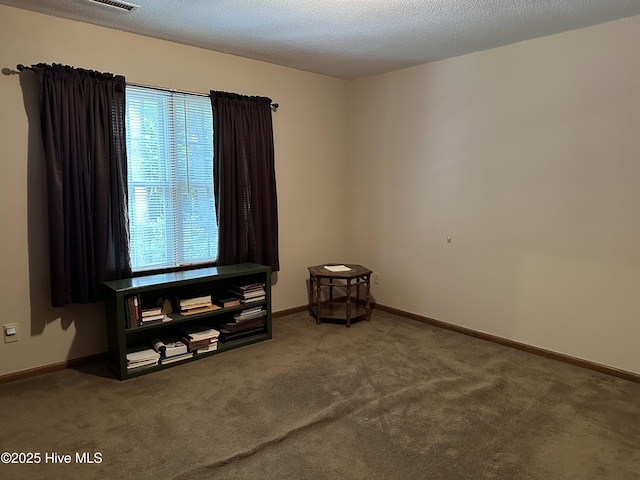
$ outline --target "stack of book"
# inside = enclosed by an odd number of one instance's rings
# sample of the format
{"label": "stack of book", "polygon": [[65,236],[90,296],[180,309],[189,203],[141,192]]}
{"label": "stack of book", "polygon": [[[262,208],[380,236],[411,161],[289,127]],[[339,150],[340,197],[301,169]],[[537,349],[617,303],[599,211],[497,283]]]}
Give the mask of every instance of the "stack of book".
{"label": "stack of book", "polygon": [[157,337],[153,337],[151,342],[155,351],[160,354],[159,364],[166,364],[171,363],[189,358],[193,356],[193,353],[188,351],[187,345],[183,342],[179,340],[169,339],[161,340]]}
{"label": "stack of book", "polygon": [[181,328],[183,335],[181,339],[187,346],[188,351],[197,354],[205,353],[217,350],[219,331],[215,329],[209,328],[202,326],[189,326]]}
{"label": "stack of book", "polygon": [[265,284],[263,283],[250,283],[252,284],[235,285],[231,285],[230,292],[235,295],[239,298],[241,303],[249,303],[262,301],[266,299]]}
{"label": "stack of book", "polygon": [[177,302],[181,315],[188,315],[206,312],[221,308],[219,306],[214,304],[210,295],[202,296],[184,299],[178,299]]}
{"label": "stack of book", "polygon": [[240,304],[240,300],[238,297],[234,296],[233,297],[229,297],[221,299],[216,302],[220,307],[226,308],[230,307],[239,306]]}
{"label": "stack of book", "polygon": [[235,323],[239,324],[243,324],[250,320],[255,319],[262,317],[266,315],[266,309],[262,306],[258,306],[251,308],[245,309],[235,314],[233,318]]}
{"label": "stack of book", "polygon": [[139,324],[143,325],[147,324],[151,322],[166,322],[172,319],[167,315],[162,312],[162,307],[155,307],[150,309],[142,309]]}
{"label": "stack of book", "polygon": [[161,355],[156,351],[152,349],[137,349],[127,352],[126,356],[127,360],[127,371],[133,371],[142,368],[148,368],[157,365]]}
{"label": "stack of book", "polygon": [[264,333],[266,310],[263,306],[258,306],[241,311],[234,315],[233,321],[227,321],[220,324],[221,340],[227,341],[247,336]]}
{"label": "stack of book", "polygon": [[139,326],[146,325],[152,322],[164,322],[169,321],[172,319],[166,314],[171,312],[171,310],[165,307],[171,303],[162,305],[163,300],[159,298],[158,306],[150,308],[142,308],[142,304],[139,295],[132,295],[127,298],[127,309],[125,317],[125,328],[134,328]]}

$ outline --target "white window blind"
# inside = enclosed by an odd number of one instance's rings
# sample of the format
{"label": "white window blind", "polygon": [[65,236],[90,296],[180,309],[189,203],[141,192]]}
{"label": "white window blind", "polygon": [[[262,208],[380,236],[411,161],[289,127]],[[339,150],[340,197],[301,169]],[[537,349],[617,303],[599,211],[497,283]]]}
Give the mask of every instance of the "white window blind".
{"label": "white window blind", "polygon": [[216,261],[218,237],[213,185],[213,132],[211,103],[208,97],[128,85],[126,89],[126,122],[131,262],[134,271],[157,269]]}

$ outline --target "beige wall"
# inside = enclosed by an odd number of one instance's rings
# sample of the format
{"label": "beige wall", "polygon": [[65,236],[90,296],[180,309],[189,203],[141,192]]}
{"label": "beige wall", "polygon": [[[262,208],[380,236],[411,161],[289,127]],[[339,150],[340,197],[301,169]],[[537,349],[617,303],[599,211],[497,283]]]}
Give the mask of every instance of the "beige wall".
{"label": "beige wall", "polygon": [[352,242],[360,246],[353,257],[381,274],[381,283],[374,287],[374,295],[381,304],[628,371],[640,373],[640,60],[640,16],[543,38],[356,81],[350,85],[350,176],[359,179],[350,200]]}
{"label": "beige wall", "polygon": [[[346,200],[346,174],[348,82],[264,63],[56,18],[0,5],[0,56],[3,69],[15,69],[16,64],[59,63],[122,74],[131,82],[205,93],[211,89],[271,97],[281,107],[274,115],[274,127],[279,205],[281,269],[273,290],[274,311],[305,305],[307,266],[334,258],[344,262],[346,250],[343,233],[346,229],[346,218],[343,213]],[[0,339],[0,375],[106,351],[105,317],[102,305],[50,307],[49,296],[47,228],[43,158],[38,127],[37,93],[34,74],[24,73],[20,75],[0,75],[0,136],[2,148],[2,187],[0,191],[0,303],[2,307],[2,324],[18,322],[21,341],[5,345]],[[317,203],[312,186],[336,184],[335,194]]]}

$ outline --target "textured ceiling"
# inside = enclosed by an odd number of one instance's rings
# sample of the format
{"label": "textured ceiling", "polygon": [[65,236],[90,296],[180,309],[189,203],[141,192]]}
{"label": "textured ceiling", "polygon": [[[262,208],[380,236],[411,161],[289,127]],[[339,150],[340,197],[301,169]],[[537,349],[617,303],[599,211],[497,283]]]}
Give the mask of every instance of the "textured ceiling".
{"label": "textured ceiling", "polygon": [[640,14],[640,0],[127,0],[141,7],[126,14],[85,0],[0,0],[0,3],[65,18],[172,41],[332,76],[349,79],[358,78],[451,57]]}

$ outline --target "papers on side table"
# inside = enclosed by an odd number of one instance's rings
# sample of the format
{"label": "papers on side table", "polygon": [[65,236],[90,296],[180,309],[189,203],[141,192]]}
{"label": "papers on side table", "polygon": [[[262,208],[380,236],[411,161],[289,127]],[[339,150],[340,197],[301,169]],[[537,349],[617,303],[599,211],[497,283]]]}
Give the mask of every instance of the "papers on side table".
{"label": "papers on side table", "polygon": [[349,271],[352,269],[344,265],[325,265],[324,268],[332,272],[344,272]]}

